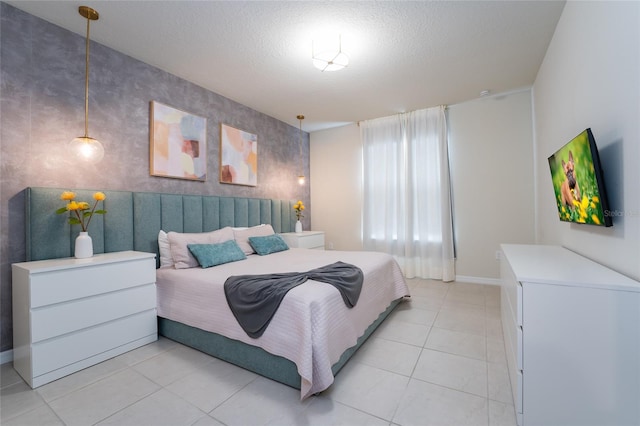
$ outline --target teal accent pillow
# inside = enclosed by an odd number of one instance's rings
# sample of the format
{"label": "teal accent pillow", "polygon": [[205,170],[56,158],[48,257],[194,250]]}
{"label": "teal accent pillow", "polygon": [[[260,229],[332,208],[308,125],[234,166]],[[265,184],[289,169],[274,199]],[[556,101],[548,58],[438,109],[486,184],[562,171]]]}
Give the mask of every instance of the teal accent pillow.
{"label": "teal accent pillow", "polygon": [[229,240],[224,242],[215,244],[188,244],[187,246],[189,250],[197,260],[202,268],[206,268],[240,260],[246,259],[246,256],[235,241],[236,240]]}
{"label": "teal accent pillow", "polygon": [[274,234],[266,236],[249,237],[248,240],[249,242],[258,255],[266,255],[286,250],[290,249],[289,248],[285,241],[284,241],[280,235]]}

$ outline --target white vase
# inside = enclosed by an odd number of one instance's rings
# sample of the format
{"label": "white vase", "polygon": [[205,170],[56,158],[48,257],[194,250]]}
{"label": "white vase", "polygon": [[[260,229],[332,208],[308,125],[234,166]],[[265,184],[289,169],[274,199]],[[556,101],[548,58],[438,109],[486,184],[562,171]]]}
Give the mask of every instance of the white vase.
{"label": "white vase", "polygon": [[295,232],[298,233],[302,233],[302,224],[299,219],[298,221],[297,219],[295,226]]}
{"label": "white vase", "polygon": [[92,240],[88,233],[89,232],[80,232],[75,241],[75,245],[74,256],[79,259],[85,258],[89,258],[93,256],[93,249]]}

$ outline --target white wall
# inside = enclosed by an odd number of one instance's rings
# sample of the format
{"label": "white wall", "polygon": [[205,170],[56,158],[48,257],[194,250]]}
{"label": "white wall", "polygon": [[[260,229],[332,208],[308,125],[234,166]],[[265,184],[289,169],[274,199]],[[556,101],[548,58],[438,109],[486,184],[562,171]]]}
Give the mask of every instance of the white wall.
{"label": "white wall", "polygon": [[[559,244],[636,279],[640,277],[640,2],[570,2],[566,5],[535,82],[533,91],[537,158],[537,240],[542,243]],[[611,209],[622,216],[613,216],[613,228],[563,223],[558,220],[547,157],[587,127],[591,128],[599,149]]]}
{"label": "white wall", "polygon": [[327,249],[344,250],[362,250],[361,226],[362,206],[362,191],[361,187],[362,171],[362,151],[359,128],[355,123],[347,126],[311,133],[310,140],[311,200],[314,211],[312,213],[312,230],[325,230],[325,243]]}
{"label": "white wall", "polygon": [[499,264],[495,257],[501,243],[534,243],[534,220],[533,133],[531,103],[531,90],[522,91],[482,98],[450,106],[448,112],[451,179],[454,204],[454,229],[456,236],[456,274],[459,280],[467,280],[471,278],[499,278]]}

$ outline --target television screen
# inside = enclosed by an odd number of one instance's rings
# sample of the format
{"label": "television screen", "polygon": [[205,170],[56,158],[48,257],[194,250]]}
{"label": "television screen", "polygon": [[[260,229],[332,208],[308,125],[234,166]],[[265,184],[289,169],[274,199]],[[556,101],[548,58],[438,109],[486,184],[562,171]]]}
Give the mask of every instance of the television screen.
{"label": "television screen", "polygon": [[590,128],[586,129],[548,158],[560,221],[583,223],[604,226],[612,226],[611,218],[596,144]]}

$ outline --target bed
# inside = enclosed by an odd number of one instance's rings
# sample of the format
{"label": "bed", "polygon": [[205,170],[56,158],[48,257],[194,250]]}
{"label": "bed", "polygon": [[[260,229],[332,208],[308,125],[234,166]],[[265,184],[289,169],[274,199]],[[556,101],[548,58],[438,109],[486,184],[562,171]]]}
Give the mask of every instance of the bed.
{"label": "bed", "polygon": [[[246,252],[246,235],[264,224],[275,233],[292,231],[295,221],[293,210],[294,201],[116,191],[106,191],[105,208],[109,213],[93,222],[91,232],[96,253],[125,250],[156,252],[157,258],[158,331],[164,336],[298,389],[302,398],[321,392],[331,385],[335,375],[378,326],[409,293],[400,269],[391,256],[382,253],[310,250],[293,248],[264,255],[248,254],[245,259],[206,268],[195,265],[178,269],[161,264],[162,253],[158,241],[160,230],[182,235],[217,232],[233,226],[240,244]],[[228,276],[285,272],[302,272],[338,261],[357,266],[363,271],[364,281],[358,302],[352,309],[346,306],[337,290],[328,284],[310,280],[288,292],[262,336],[253,339],[241,328],[229,308],[222,285]],[[63,217],[51,213],[60,207],[60,188],[27,188],[25,192],[26,208],[26,241],[27,261],[71,256],[73,243],[77,231],[66,224]],[[92,191],[77,191],[80,197],[89,198]]]}

